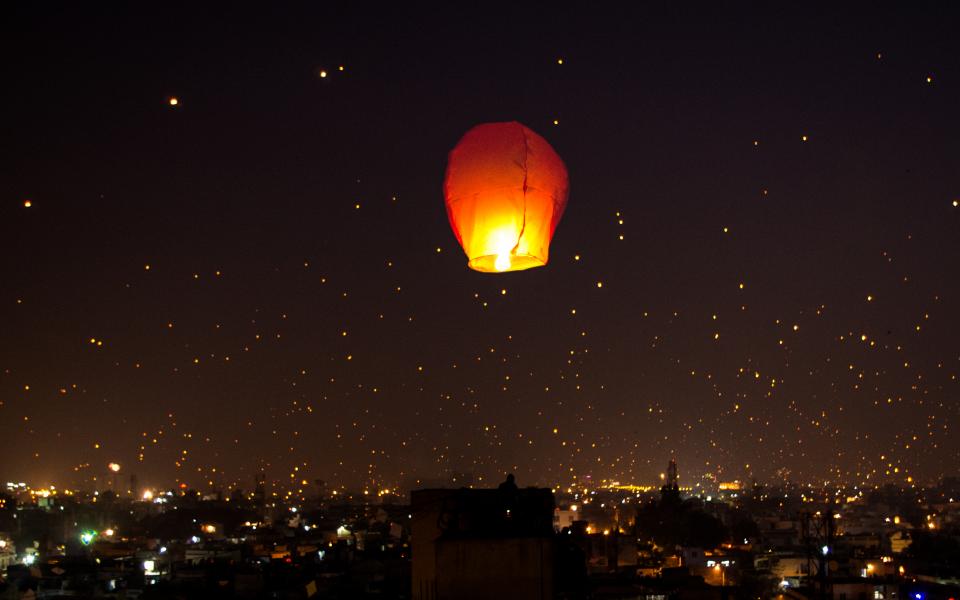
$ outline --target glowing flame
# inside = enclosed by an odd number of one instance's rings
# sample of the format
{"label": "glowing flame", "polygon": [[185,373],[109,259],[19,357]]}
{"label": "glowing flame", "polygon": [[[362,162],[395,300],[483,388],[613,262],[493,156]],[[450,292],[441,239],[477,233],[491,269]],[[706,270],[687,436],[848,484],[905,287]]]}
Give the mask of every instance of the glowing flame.
{"label": "glowing flame", "polygon": [[499,272],[511,270],[512,264],[511,256],[517,244],[518,233],[513,225],[508,225],[494,230],[489,235],[490,244],[495,250],[495,254],[494,269]]}

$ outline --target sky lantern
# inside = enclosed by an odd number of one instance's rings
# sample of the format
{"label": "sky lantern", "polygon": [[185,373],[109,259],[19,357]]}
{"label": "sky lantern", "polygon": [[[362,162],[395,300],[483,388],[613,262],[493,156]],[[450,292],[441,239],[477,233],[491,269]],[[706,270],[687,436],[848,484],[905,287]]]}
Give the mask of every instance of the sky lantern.
{"label": "sky lantern", "polygon": [[468,257],[468,267],[481,272],[499,272],[523,270],[547,264],[551,239],[565,209],[568,192],[568,176],[565,164],[545,139],[518,122],[501,122],[478,125],[467,132],[449,154],[444,189],[447,212],[453,231]]}

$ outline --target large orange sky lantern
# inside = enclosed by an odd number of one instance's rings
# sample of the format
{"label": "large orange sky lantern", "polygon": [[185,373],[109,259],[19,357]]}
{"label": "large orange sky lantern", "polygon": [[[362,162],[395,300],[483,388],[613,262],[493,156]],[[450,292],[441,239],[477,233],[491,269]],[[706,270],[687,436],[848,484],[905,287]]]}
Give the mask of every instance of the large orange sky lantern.
{"label": "large orange sky lantern", "polygon": [[547,265],[551,239],[566,206],[568,190],[568,176],[565,164],[545,139],[518,122],[483,123],[468,131],[449,154],[444,188],[446,207],[451,226],[469,260],[468,267],[481,272],[500,272],[521,270]]}

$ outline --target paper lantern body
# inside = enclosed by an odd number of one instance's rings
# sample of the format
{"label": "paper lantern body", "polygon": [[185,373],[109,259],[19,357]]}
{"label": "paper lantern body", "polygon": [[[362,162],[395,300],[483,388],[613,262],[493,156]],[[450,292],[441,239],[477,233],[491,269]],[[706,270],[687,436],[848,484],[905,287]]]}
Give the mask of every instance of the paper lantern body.
{"label": "paper lantern body", "polygon": [[447,213],[452,228],[468,258],[468,266],[476,271],[495,272],[522,270],[547,264],[551,239],[566,206],[568,190],[568,174],[563,162],[546,140],[518,122],[481,124],[468,131],[449,154],[444,188]]}

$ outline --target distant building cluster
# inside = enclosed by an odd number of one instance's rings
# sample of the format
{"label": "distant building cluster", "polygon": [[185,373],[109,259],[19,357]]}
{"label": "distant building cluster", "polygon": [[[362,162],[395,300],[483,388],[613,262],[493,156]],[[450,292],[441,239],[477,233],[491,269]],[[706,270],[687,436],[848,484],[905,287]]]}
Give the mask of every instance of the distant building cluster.
{"label": "distant building cluster", "polygon": [[734,482],[718,485],[714,495],[699,495],[681,486],[677,466],[672,460],[658,487],[614,483],[594,489],[561,490],[518,486],[512,477],[496,488],[441,486],[413,490],[409,495],[328,493],[320,481],[306,501],[284,501],[267,496],[259,476],[251,493],[202,494],[186,489],[122,496],[111,490],[89,492],[37,489],[11,481],[0,495],[0,598],[96,597],[101,598],[410,598],[421,600],[488,598],[636,598],[658,600],[689,598],[768,598],[854,600],[951,600],[960,592],[960,478],[946,478],[935,487],[920,489],[889,486],[857,491]]}

